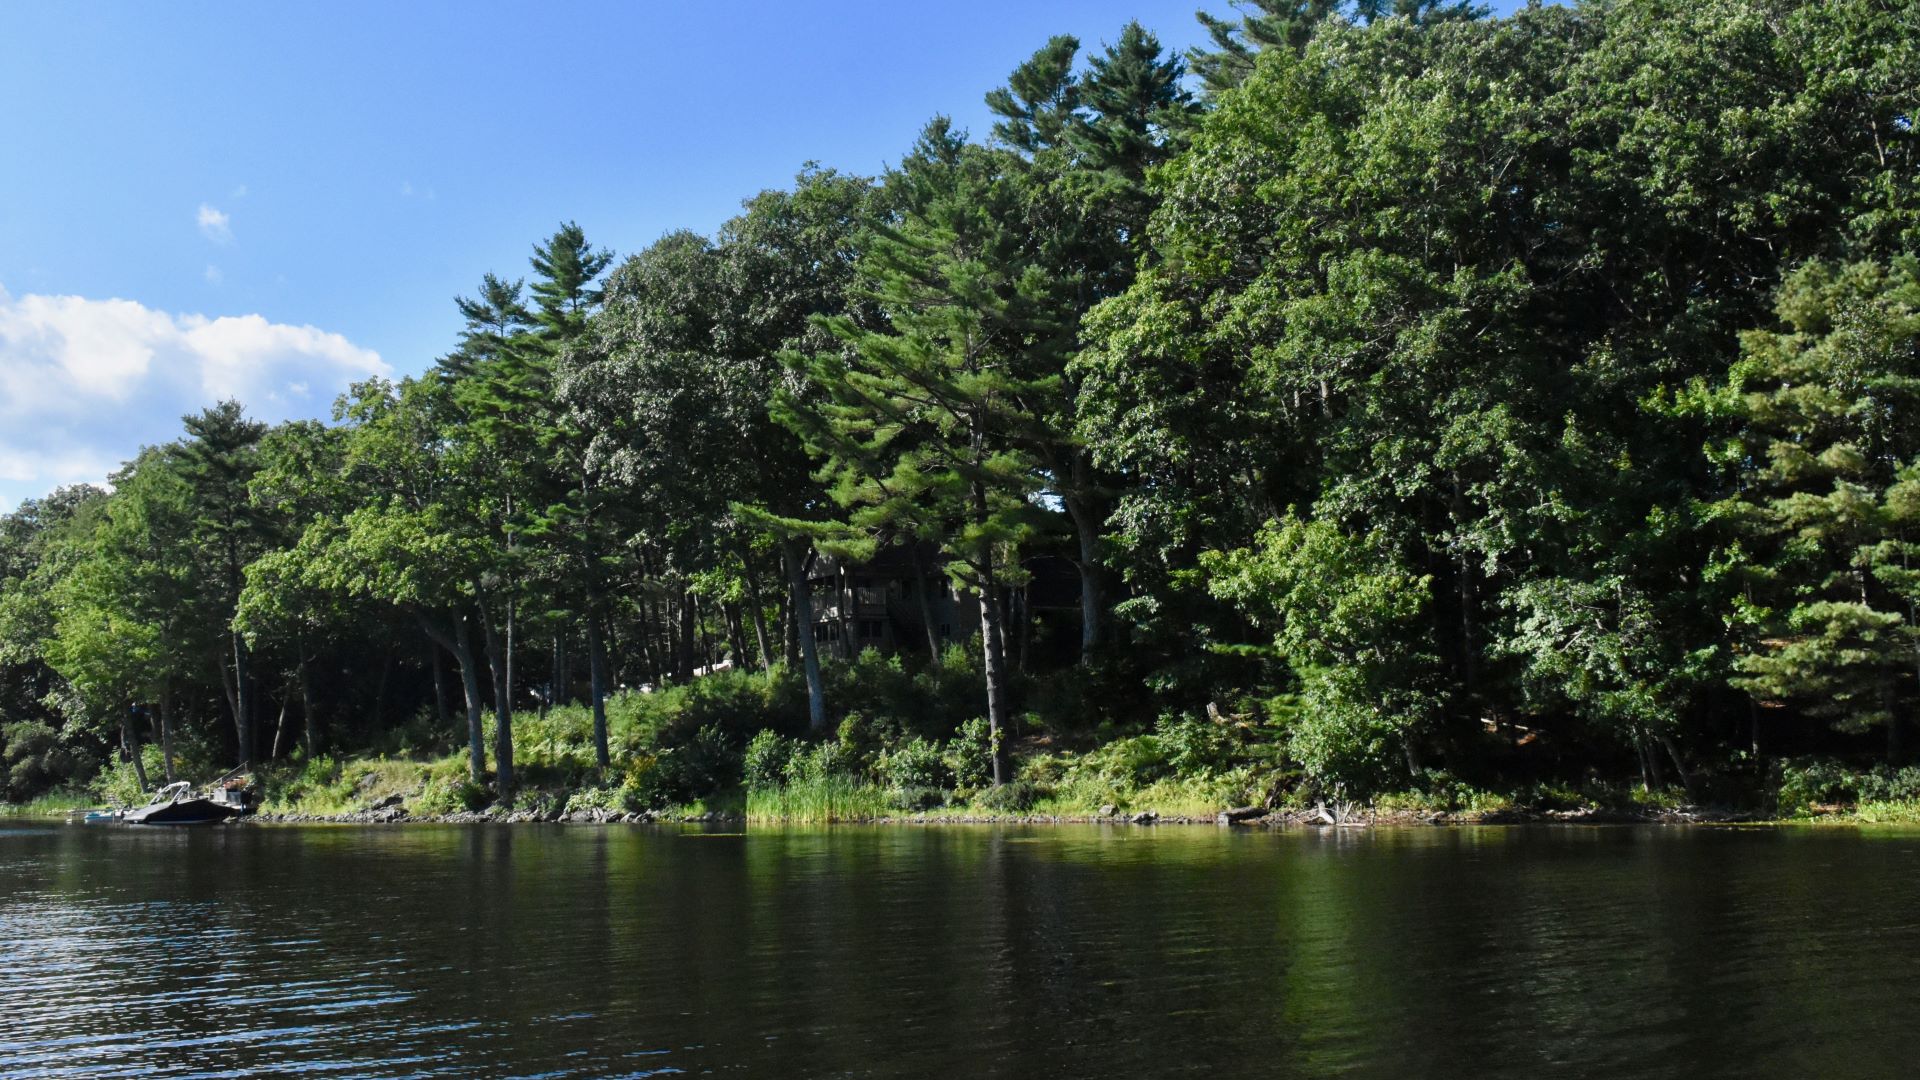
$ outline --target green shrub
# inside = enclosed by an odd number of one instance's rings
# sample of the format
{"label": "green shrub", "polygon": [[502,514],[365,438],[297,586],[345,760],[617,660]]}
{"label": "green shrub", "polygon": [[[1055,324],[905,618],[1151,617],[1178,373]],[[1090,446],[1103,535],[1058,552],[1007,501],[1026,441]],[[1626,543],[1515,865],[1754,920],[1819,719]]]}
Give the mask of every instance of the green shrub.
{"label": "green shrub", "polygon": [[789,764],[797,749],[797,743],[770,729],[764,729],[756,734],[748,743],[743,756],[743,782],[748,791],[776,789],[785,782]]}
{"label": "green shrub", "polygon": [[974,652],[958,645],[947,648],[938,667],[926,663],[924,656],[916,653],[910,662],[901,656],[885,656],[868,649],[851,661],[829,662],[823,667],[824,689],[831,709],[860,714],[885,743],[915,736],[937,741],[949,737],[976,707],[982,685],[978,660]]}
{"label": "green shrub", "polygon": [[650,693],[626,692],[608,700],[610,739],[625,754],[688,745],[705,729],[716,728],[734,745],[744,745],[753,734],[767,727],[784,732],[804,731],[807,714],[805,683],[781,667],[771,672],[733,670],[714,673],[683,685],[669,685]]}
{"label": "green shrub", "polygon": [[963,723],[948,748],[947,759],[958,790],[971,791],[986,787],[992,783],[993,743],[988,721],[982,717],[975,717]]}
{"label": "green shrub", "polygon": [[829,779],[853,779],[844,765],[844,748],[837,742],[823,742],[797,748],[787,763],[786,783],[790,785],[802,785],[819,783]]}
{"label": "green shrub", "polygon": [[565,805],[565,813],[573,813],[599,811],[610,812],[622,809],[622,794],[620,788],[607,786],[579,788],[570,794]]}
{"label": "green shrub", "polygon": [[973,803],[980,809],[995,813],[1025,813],[1048,794],[1031,781],[1016,780],[996,787],[988,787],[977,795]]}
{"label": "green shrub", "polygon": [[902,790],[927,789],[948,789],[954,785],[954,774],[941,747],[935,743],[916,737],[885,752],[880,761],[880,771],[889,787]]}
{"label": "green shrub", "polygon": [[[888,724],[870,719],[863,713],[855,711],[847,714],[839,724],[836,736],[840,749],[838,760],[839,767],[849,775],[869,778],[876,773],[882,755],[888,743]],[[897,729],[890,734],[898,735]]]}
{"label": "green shrub", "polygon": [[943,789],[928,787],[891,787],[886,790],[886,798],[889,806],[894,809],[906,812],[915,812],[933,809],[945,805],[948,793]]}
{"label": "green shrub", "polygon": [[487,789],[471,781],[462,771],[443,770],[431,775],[413,804],[416,812],[434,816],[481,809],[489,803],[491,796]]}
{"label": "green shrub", "polygon": [[1176,776],[1194,778],[1215,775],[1232,769],[1241,760],[1245,737],[1230,724],[1207,716],[1198,717],[1163,714],[1156,725],[1156,738],[1166,766]]}
{"label": "green shrub", "polygon": [[130,762],[116,761],[98,774],[92,786],[93,794],[108,806],[129,807],[142,805],[148,801],[149,793],[142,788]]}
{"label": "green shrub", "polygon": [[1920,800],[1920,767],[1908,767],[1897,771],[1884,764],[1864,773],[1853,770],[1829,758],[1784,762],[1779,768],[1776,786],[1777,811],[1784,816],[1805,816],[1817,805],[1890,804]]}
{"label": "green shrub", "polygon": [[[432,706],[423,706],[398,726],[380,733],[372,742],[370,748],[375,755],[389,757],[413,757],[441,755],[454,751],[460,743],[464,728],[457,731],[454,724],[442,723]],[[520,745],[519,717],[516,717],[516,748]]]}

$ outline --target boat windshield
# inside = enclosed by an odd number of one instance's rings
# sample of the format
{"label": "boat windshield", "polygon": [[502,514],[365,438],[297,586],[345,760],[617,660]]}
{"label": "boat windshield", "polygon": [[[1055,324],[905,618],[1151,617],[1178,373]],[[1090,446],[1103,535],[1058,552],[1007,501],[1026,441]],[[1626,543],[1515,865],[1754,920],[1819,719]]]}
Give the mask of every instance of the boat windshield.
{"label": "boat windshield", "polygon": [[157,790],[148,805],[154,805],[171,802],[184,795],[191,789],[191,783],[184,781],[178,781],[164,786]]}

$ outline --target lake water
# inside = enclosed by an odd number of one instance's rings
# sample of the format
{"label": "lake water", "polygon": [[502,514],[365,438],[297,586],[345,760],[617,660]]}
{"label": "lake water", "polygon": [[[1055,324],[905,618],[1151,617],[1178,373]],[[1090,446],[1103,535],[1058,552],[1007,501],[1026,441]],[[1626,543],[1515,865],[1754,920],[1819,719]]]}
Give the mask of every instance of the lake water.
{"label": "lake water", "polygon": [[707,1074],[759,1077],[1912,1077],[1920,1063],[1920,833],[1820,830],[1549,827],[1268,832],[1198,828],[859,828],[726,834],[633,827],[227,827],[181,831],[0,821],[0,1077],[246,1077],[307,1073],[343,1076],[594,1077]]}

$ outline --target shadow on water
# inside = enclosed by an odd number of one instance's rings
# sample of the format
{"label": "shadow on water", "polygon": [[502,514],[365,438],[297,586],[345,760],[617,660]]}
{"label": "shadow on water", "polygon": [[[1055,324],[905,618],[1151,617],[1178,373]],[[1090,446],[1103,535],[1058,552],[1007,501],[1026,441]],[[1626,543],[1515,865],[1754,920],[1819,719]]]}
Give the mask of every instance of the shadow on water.
{"label": "shadow on water", "polygon": [[0,829],[0,1076],[184,1077],[316,1073],[362,1076],[633,1076],[710,1071],[755,1076],[1481,1076],[1902,1076],[1920,1051],[1911,1017],[1920,944],[1920,834],[1848,831],[1558,827],[1305,831],[1103,828],[869,828],[731,833],[616,827],[241,827],[180,831],[48,825]]}

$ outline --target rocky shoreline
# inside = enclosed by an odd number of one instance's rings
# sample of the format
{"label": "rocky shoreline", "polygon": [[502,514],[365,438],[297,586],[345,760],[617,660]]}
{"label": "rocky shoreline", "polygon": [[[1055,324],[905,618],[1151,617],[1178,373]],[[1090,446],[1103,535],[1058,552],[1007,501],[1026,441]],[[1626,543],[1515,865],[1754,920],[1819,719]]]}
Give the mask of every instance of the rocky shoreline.
{"label": "rocky shoreline", "polygon": [[[1646,812],[1585,808],[1568,810],[1456,813],[1393,811],[1320,807],[1303,810],[1272,810],[1256,807],[1230,808],[1209,816],[1165,815],[1152,811],[1128,812],[1105,806],[1099,813],[1075,815],[1019,814],[907,814],[834,821],[835,825],[939,826],[944,825],[1204,825],[1246,828],[1342,828],[1548,824],[1664,825],[1761,823],[1771,820],[1758,815],[1720,808],[1688,807]],[[627,812],[600,810],[563,811],[500,807],[438,815],[411,814],[400,802],[390,800],[345,814],[257,813],[244,820],[256,824],[573,824],[592,825],[657,824],[746,826],[748,819],[743,815],[714,812],[687,816],[651,811]]]}

